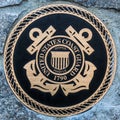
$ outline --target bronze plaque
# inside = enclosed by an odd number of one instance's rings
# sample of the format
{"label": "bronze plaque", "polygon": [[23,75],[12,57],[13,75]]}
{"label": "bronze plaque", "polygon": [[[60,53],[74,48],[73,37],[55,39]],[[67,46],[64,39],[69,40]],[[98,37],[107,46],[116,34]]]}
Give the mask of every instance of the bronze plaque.
{"label": "bronze plaque", "polygon": [[52,116],[66,116],[80,113],[85,111],[89,109],[101,99],[111,85],[115,73],[116,65],[116,53],[114,43],[111,36],[109,32],[100,20],[95,16],[89,12],[79,7],[71,5],[65,4],[54,4],[43,7],[37,9],[26,15],[23,19],[19,21],[10,34],[8,38],[5,46],[4,57],[4,64],[6,77],[9,84],[12,90],[19,100],[23,103],[28,107],[33,110],[40,113]]}

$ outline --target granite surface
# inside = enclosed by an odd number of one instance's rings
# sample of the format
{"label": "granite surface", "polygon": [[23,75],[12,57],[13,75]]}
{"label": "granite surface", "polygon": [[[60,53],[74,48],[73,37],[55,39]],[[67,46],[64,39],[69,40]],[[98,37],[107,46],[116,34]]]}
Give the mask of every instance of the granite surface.
{"label": "granite surface", "polygon": [[117,69],[116,73],[115,78],[112,85],[107,93],[102,100],[98,103],[91,109],[81,114],[76,115],[69,117],[60,118],[52,117],[45,116],[34,112],[30,110],[20,103],[13,94],[10,89],[6,81],[4,73],[3,64],[3,52],[4,44],[9,33],[12,28],[17,21],[23,16],[31,10],[44,5],[52,2],[56,2],[58,0],[0,0],[0,120],[120,120],[120,0],[69,0],[65,0],[66,2],[70,1],[74,3],[78,3],[79,5],[85,9],[90,11],[103,21],[103,22],[107,27],[112,35],[116,45],[117,53]]}
{"label": "granite surface", "polygon": [[92,6],[101,8],[112,9],[120,10],[120,0],[72,0],[78,3],[87,7],[91,7]]}

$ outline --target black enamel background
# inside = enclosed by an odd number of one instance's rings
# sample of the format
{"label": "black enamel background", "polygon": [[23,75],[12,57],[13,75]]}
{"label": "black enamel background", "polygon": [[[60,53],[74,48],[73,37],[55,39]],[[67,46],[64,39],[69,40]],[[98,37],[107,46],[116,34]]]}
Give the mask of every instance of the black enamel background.
{"label": "black enamel background", "polygon": [[[107,65],[107,56],[105,46],[103,41],[101,37],[95,29],[90,24],[85,21],[84,20],[72,15],[64,14],[52,14],[54,15],[49,15],[45,17],[39,19],[34,22],[25,29],[18,40],[18,41],[15,48],[13,61],[15,74],[19,83],[25,92],[32,98],[42,104],[55,107],[66,107],[77,104],[85,100],[93,94],[100,85],[104,77]],[[45,93],[35,89],[30,89],[30,84],[28,80],[26,75],[26,71],[23,68],[23,66],[31,60],[35,59],[35,54],[31,56],[26,50],[27,47],[31,45],[33,41],[29,39],[29,32],[32,28],[36,27],[42,29],[40,30],[44,31],[51,25],[57,30],[55,34],[53,35],[68,35],[65,33],[65,29],[70,26],[70,25],[74,27],[77,32],[78,32],[83,28],[89,28],[93,32],[93,36],[91,41],[89,41],[89,44],[94,48],[95,52],[89,56],[86,53],[85,55],[85,59],[91,62],[97,67],[97,71],[95,71],[94,77],[91,82],[89,90],[83,90],[79,92],[72,94],[67,95],[69,96],[65,96],[61,89],[53,96],[50,95],[50,93]]]}

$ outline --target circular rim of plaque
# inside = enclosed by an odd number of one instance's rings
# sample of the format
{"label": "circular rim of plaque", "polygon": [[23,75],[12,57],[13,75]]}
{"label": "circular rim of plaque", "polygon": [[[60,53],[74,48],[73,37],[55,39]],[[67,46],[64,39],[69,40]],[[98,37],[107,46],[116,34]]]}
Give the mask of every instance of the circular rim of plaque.
{"label": "circular rim of plaque", "polygon": [[[89,109],[99,101],[105,94],[109,88],[112,83],[112,81],[114,77],[116,69],[116,50],[113,39],[112,38],[109,32],[105,26],[96,16],[85,10],[84,9],[74,5],[64,4],[51,4],[53,5],[48,5],[37,9],[31,12],[18,22],[16,26],[14,27],[9,36],[6,43],[4,53],[4,65],[5,73],[8,83],[12,90],[19,100],[23,103],[29,108],[39,113],[52,116],[58,116],[62,117],[63,116],[67,116],[77,114],[85,111]],[[43,104],[35,100],[28,95],[22,88],[17,80],[14,70],[13,60],[14,50],[19,37],[26,28],[33,22],[45,16],[55,14],[59,14],[57,13],[63,14],[67,14],[72,15],[81,19],[92,25],[93,28],[98,32],[102,39],[104,43],[106,49],[107,55],[107,66],[104,78],[101,83],[97,90],[89,97],[83,101],[77,104],[65,107],[55,107]],[[69,50],[66,52],[64,52],[66,55],[71,54],[71,57],[75,58],[75,54],[68,45],[63,45],[61,42],[61,47],[57,48],[59,49],[58,53],[62,55],[59,50],[65,51],[63,50]],[[59,73],[59,74],[63,74],[62,70],[61,70],[56,67],[52,73],[53,75]],[[73,66],[75,63],[74,64],[70,66],[70,65],[65,69],[71,70]],[[52,50],[58,49],[54,47],[53,47],[49,49]],[[55,39],[60,36],[56,36],[51,39],[57,40]],[[50,51],[47,51],[47,55],[51,53],[50,52]],[[68,31],[74,28],[70,28],[71,26],[69,27]],[[84,29],[85,31],[89,31],[90,32],[88,29]],[[35,31],[41,32],[39,29]],[[50,68],[47,66],[49,69],[53,70],[53,68]],[[96,70],[95,66],[91,66]],[[65,93],[66,97],[69,93]],[[52,96],[56,93],[51,93]],[[37,56],[39,56],[39,52],[38,51]],[[31,35],[31,39],[32,37],[34,42],[34,39]],[[64,39],[65,36],[60,40]],[[45,46],[43,45],[40,49]],[[47,56],[45,61],[47,61]],[[76,73],[76,77],[77,75],[79,73]],[[87,38],[86,41],[88,41]],[[55,67],[54,64],[53,67]]]}

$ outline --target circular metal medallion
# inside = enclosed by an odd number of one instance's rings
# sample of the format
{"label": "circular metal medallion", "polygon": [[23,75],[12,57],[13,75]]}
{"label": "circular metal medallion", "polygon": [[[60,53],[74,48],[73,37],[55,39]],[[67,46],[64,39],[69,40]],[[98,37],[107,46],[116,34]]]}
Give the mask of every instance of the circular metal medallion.
{"label": "circular metal medallion", "polygon": [[6,77],[9,84],[12,90],[20,101],[33,110],[43,114],[54,116],[66,116],[80,113],[85,111],[92,107],[96,103],[101,99],[111,85],[115,73],[116,65],[116,55],[114,43],[110,34],[106,28],[99,19],[89,12],[83,9],[76,6],[64,4],[55,4],[39,8],[25,16],[14,28],[10,34],[8,38],[5,46],[4,57],[4,64]]}

